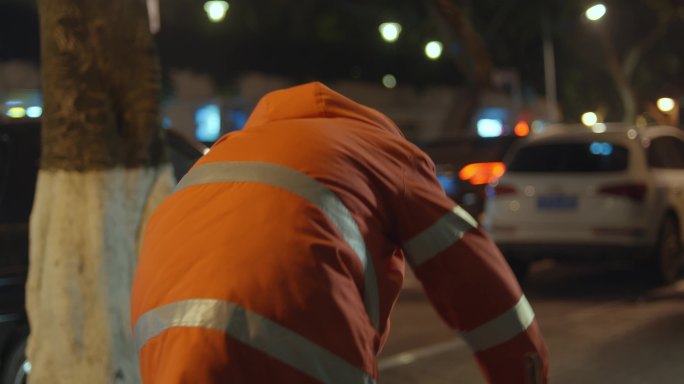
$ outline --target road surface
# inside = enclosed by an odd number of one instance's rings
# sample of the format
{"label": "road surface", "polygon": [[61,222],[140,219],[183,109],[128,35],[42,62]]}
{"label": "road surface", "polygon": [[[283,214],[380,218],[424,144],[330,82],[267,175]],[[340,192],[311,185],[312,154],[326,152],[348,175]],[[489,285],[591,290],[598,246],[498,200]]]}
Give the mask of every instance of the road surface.
{"label": "road surface", "polygon": [[[556,384],[583,383],[625,384],[658,383],[684,383],[684,279],[670,287],[654,287],[631,268],[617,267],[560,266],[549,262],[536,265],[523,288],[534,309],[550,350],[551,358],[551,382]],[[402,384],[485,383],[466,345],[443,324],[424,296],[418,282],[409,274],[403,291],[392,315],[392,332],[379,360],[380,382],[386,384]]]}

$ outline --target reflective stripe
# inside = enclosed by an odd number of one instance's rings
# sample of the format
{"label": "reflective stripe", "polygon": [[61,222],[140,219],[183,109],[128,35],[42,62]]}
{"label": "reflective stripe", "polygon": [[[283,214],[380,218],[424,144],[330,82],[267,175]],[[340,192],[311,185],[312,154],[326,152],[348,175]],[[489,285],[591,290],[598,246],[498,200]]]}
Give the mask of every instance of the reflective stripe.
{"label": "reflective stripe", "polygon": [[470,230],[477,227],[477,221],[460,206],[455,206],[451,211],[438,220],[432,225],[403,244],[403,248],[405,252],[409,263],[413,268],[417,267],[430,259],[459,240]]}
{"label": "reflective stripe", "polygon": [[138,352],[152,338],[171,328],[178,327],[192,327],[220,331],[245,344],[269,355],[291,366],[324,383],[376,383],[371,376],[325,349],[313,343],[305,338],[270,320],[233,303],[212,299],[190,299],[161,306],[146,313],[138,319],[134,329],[134,338]]}
{"label": "reflective stripe", "polygon": [[535,317],[534,313],[529,303],[524,295],[523,295],[516,305],[504,313],[492,320],[468,332],[462,332],[461,335],[466,341],[474,352],[485,350],[505,342],[525,331],[532,323]]}
{"label": "reflective stripe", "polygon": [[375,328],[379,330],[379,304],[376,278],[372,262],[369,262],[365,243],[357,224],[346,207],[337,196],[323,185],[306,174],[283,166],[270,163],[250,162],[216,162],[201,165],[193,169],[183,177],[176,187],[175,192],[192,185],[222,182],[250,182],[263,183],[284,189],[305,199],[319,208],[341,233],[345,240],[356,254],[364,267],[364,302],[366,310]]}

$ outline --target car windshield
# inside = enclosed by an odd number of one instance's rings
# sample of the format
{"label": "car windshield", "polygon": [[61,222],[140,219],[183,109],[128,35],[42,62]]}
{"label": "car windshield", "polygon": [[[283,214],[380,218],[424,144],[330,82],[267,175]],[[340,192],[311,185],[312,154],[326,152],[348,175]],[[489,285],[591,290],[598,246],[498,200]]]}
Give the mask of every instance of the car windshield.
{"label": "car windshield", "polygon": [[508,167],[508,172],[558,172],[571,173],[612,172],[626,170],[628,163],[628,150],[624,147],[610,142],[571,142],[535,144],[520,148],[514,155]]}

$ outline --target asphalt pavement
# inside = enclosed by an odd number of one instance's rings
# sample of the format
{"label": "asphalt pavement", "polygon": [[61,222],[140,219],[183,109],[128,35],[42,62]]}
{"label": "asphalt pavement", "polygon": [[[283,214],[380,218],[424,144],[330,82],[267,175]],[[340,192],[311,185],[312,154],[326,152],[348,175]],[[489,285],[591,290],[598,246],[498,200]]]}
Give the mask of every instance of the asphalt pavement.
{"label": "asphalt pavement", "polygon": [[[639,276],[639,272],[629,268],[617,267],[570,267],[547,264],[537,266],[523,287],[535,311],[549,348],[551,357],[551,383],[659,384],[684,383],[684,280],[670,287],[654,287]],[[466,345],[443,324],[423,294],[415,278],[409,275],[400,299],[392,315],[392,332],[385,348],[379,359],[380,383],[402,384],[485,383]]]}

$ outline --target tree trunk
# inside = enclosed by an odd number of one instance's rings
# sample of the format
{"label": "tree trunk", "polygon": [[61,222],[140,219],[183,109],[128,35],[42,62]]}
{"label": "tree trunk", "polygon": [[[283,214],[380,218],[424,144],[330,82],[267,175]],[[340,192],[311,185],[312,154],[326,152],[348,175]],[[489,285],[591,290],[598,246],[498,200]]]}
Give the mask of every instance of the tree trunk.
{"label": "tree trunk", "polygon": [[42,133],[42,156],[30,226],[30,261],[26,297],[27,310],[31,329],[26,355],[32,365],[30,383],[139,383],[137,352],[132,344],[129,322],[130,287],[137,257],[139,234],[150,211],[171,191],[174,179],[165,155],[158,103],[160,70],[149,31],[145,0],[39,0],[44,111]]}
{"label": "tree trunk", "polygon": [[457,65],[468,80],[468,99],[465,105],[461,102],[447,116],[445,129],[447,134],[454,129],[465,131],[469,128],[470,123],[481,104],[482,95],[485,90],[493,88],[492,80],[494,67],[480,36],[460,9],[452,0],[432,0],[428,5],[443,21],[446,25],[450,35],[455,36],[464,48],[464,53],[456,57],[452,57]]}
{"label": "tree trunk", "polygon": [[613,43],[605,30],[600,30],[600,38],[606,52],[608,59],[608,69],[615,84],[623,105],[623,122],[634,123],[638,112],[638,97],[633,85],[633,79],[634,73],[644,53],[654,45],[663,35],[674,18],[675,12],[673,8],[669,8],[666,3],[663,3],[665,9],[660,9],[658,22],[656,26],[648,32],[643,34],[641,39],[633,44],[625,55],[623,60],[621,61]]}
{"label": "tree trunk", "polygon": [[622,102],[623,110],[623,122],[632,124],[635,122],[637,113],[637,101],[635,92],[632,84],[624,72],[618,55],[613,44],[604,29],[599,32],[600,39],[608,59],[608,68]]}

